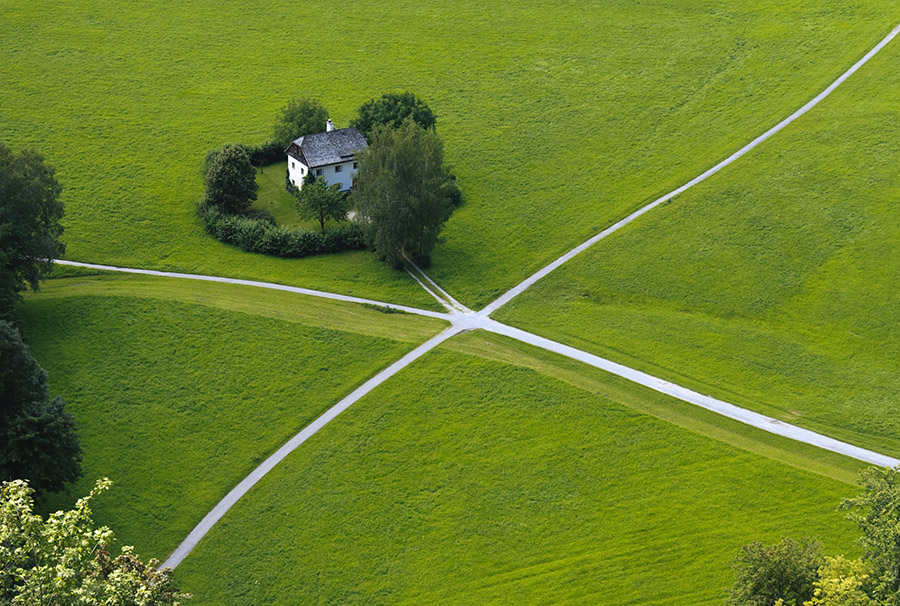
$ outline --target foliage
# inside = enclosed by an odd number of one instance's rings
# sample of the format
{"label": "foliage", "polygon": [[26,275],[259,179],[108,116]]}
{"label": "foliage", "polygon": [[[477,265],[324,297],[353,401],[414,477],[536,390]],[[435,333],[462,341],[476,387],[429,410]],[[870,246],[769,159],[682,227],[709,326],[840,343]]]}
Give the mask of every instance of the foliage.
{"label": "foliage", "polygon": [[256,197],[257,187],[256,178],[256,172],[251,162],[249,153],[247,148],[241,144],[227,144],[216,154],[208,158],[209,165],[206,174],[206,192],[205,203],[220,208],[226,212],[235,213],[245,210]]}
{"label": "foliage", "polygon": [[373,248],[379,256],[394,265],[398,265],[404,253],[427,265],[441,228],[451,215],[453,194],[456,183],[443,163],[443,143],[433,130],[424,129],[408,118],[399,128],[381,126],[375,129],[371,143],[368,148],[358,153],[359,165],[355,187],[351,195],[367,244]]}
{"label": "foliage", "polygon": [[238,247],[244,251],[288,258],[298,258],[347,250],[357,250],[365,247],[363,232],[355,222],[327,232],[316,232],[301,228],[287,228],[276,225],[267,218],[260,219],[248,216],[226,213],[215,207],[201,203],[197,208],[208,233],[220,241]]}
{"label": "foliage", "polygon": [[58,200],[62,188],[54,177],[54,169],[45,163],[43,158],[37,151],[26,149],[16,154],[4,143],[0,141],[0,320],[13,318],[15,305],[26,285],[37,291],[39,282],[52,268],[52,260],[64,253],[65,247],[59,240],[63,230],[60,221],[63,216],[63,204]]}
{"label": "foliage", "polygon": [[824,562],[818,542],[808,539],[798,542],[790,538],[783,538],[781,542],[770,546],[757,542],[743,546],[740,555],[735,559],[734,567],[737,572],[737,577],[731,589],[727,603],[731,606],[770,606],[780,599],[785,606],[801,606],[813,597],[815,583],[818,577],[818,569]]}
{"label": "foliage", "polygon": [[392,128],[399,128],[407,119],[411,119],[423,129],[434,129],[436,125],[436,116],[426,103],[410,92],[402,93],[384,93],[380,99],[372,99],[363,104],[358,111],[358,118],[351,121],[351,125],[361,132],[371,141],[378,127],[385,126]]}
{"label": "foliage", "polygon": [[158,559],[143,563],[130,546],[123,547],[121,556],[112,559],[107,549],[115,539],[113,532],[106,526],[95,527],[90,501],[112,485],[108,479],[98,481],[87,497],[79,499],[72,510],[53,513],[45,520],[33,513],[32,491],[24,481],[4,482],[0,488],[0,599],[4,604],[38,606],[176,606],[192,596],[178,592],[172,581],[171,569],[158,570]]}
{"label": "foliage", "polygon": [[861,483],[864,491],[855,498],[847,499],[842,503],[842,508],[850,510],[849,517],[856,522],[862,534],[860,542],[864,550],[863,558],[871,568],[872,590],[873,597],[885,606],[900,606],[900,469],[887,469],[876,467],[871,467],[861,472]]}
{"label": "foliage", "polygon": [[324,132],[326,128],[326,122],[328,118],[328,111],[317,100],[303,97],[291,101],[284,106],[275,125],[272,140],[282,151],[286,149],[292,141],[304,135]]}
{"label": "foliage", "polygon": [[866,564],[859,560],[849,560],[842,556],[825,558],[825,563],[819,570],[815,586],[814,598],[804,603],[804,606],[877,606],[876,602],[870,597],[868,588],[870,576],[870,570]]}
{"label": "foliage", "polygon": [[35,489],[41,491],[57,491],[81,476],[81,451],[75,430],[75,417],[64,410],[65,402],[60,396],[50,399],[46,372],[37,364],[15,328],[7,322],[0,320],[0,480],[28,479]]}
{"label": "foliage", "polygon": [[325,224],[326,220],[346,221],[349,208],[349,200],[347,195],[341,192],[339,183],[328,186],[324,179],[311,178],[305,181],[302,189],[293,187],[291,192],[296,198],[296,207],[301,217],[305,219],[315,219],[319,221],[322,233],[325,234]]}

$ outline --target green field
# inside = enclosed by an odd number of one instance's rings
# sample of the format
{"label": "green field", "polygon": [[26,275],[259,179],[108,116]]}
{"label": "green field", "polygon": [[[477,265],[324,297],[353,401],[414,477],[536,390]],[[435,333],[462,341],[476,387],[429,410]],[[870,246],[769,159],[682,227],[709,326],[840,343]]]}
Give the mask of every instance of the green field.
{"label": "green field", "polygon": [[[230,512],[177,571],[185,587],[197,595],[196,604],[608,603],[627,604],[720,604],[731,578],[729,564],[741,545],[753,539],[776,541],[782,534],[819,536],[831,551],[852,550],[852,527],[835,508],[841,497],[855,493],[852,487],[687,431],[630,408],[648,401],[678,406],[666,398],[595,372],[593,386],[580,388],[532,370],[442,349],[429,355],[358,403],[293,454]],[[538,353],[515,354],[516,344],[481,342],[468,334],[462,348],[502,350],[521,361]]]}
{"label": "green field", "polygon": [[110,495],[97,502],[97,519],[113,527],[124,544],[133,544],[146,556],[165,557],[216,502],[269,454],[358,384],[440,329],[443,323],[417,317],[388,315],[356,306],[331,303],[326,309],[317,300],[267,291],[157,279],[89,277],[52,281],[24,305],[25,333],[35,357],[49,372],[52,393],[64,395],[77,420],[85,455],[85,477],[67,493],[51,499],[47,507],[62,507],[87,491],[97,477],[108,476],[116,483]]}
{"label": "green field", "polygon": [[500,311],[497,318],[610,357],[724,399],[893,455],[900,455],[900,318],[895,295],[900,286],[895,260],[900,256],[900,184],[897,180],[899,126],[893,118],[900,93],[900,47],[893,44],[815,110],[749,156],[585,253]]}
{"label": "green field", "polygon": [[[410,90],[429,102],[466,200],[447,224],[428,273],[456,298],[477,309],[552,260],[630,212],[696,176],[783,119],[831,83],[900,21],[896,0],[561,2],[425,3],[363,0],[307,6],[285,0],[151,5],[108,1],[0,2],[0,138],[15,149],[32,146],[44,153],[65,188],[67,259],[277,282],[444,311],[412,278],[363,251],[288,260],[246,253],[207,237],[196,213],[207,152],[229,142],[260,143],[268,139],[279,108],[298,95],[318,98],[343,128],[361,103],[384,92]],[[722,604],[731,560],[746,542],[816,534],[830,552],[854,553],[852,526],[835,509],[841,498],[854,494],[859,462],[750,428],[581,364],[498,336],[476,332],[455,336],[368,395],[294,452],[231,510],[175,572],[195,604],[484,603]],[[633,223],[552,274],[496,314],[496,318],[714,396],[876,450],[900,456],[900,329],[898,255],[900,40],[895,41],[821,105],[732,166]],[[68,506],[103,475],[116,485],[96,502],[96,517],[145,558],[165,558],[221,497],[286,440],[381,369],[448,326],[443,321],[259,288],[63,267],[21,306],[27,343],[78,420],[86,477],[64,494],[50,496],[43,509]],[[282,225],[319,226],[297,218],[280,163],[258,174],[259,202]]]}
{"label": "green field", "polygon": [[285,0],[256,4],[205,0],[152,8],[101,0],[89,4],[64,0],[57,2],[6,3],[0,30],[0,108],[0,132],[13,148],[31,145],[43,150],[66,188],[68,257],[76,260],[263,279],[424,305],[428,300],[405,275],[384,267],[365,252],[297,260],[275,260],[240,252],[207,237],[193,208],[202,191],[202,165],[206,152],[228,142],[260,143],[269,136],[277,111],[289,99],[303,94],[321,99],[339,126],[345,126],[361,103],[386,91],[413,89],[439,114],[439,129],[467,200],[446,226],[446,243],[434,253],[434,273],[462,302],[478,306],[629,210],[694,176],[804,103],[873,45],[900,17],[894,0],[730,3],[709,0],[653,1],[638,4],[501,2],[425,4],[355,0],[314,10]]}

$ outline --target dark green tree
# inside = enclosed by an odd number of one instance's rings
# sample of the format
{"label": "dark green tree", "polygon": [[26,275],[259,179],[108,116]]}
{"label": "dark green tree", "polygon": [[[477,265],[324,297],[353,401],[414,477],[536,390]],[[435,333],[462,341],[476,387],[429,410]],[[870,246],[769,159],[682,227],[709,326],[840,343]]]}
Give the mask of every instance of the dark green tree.
{"label": "dark green tree", "polygon": [[291,101],[283,107],[274,127],[273,141],[283,150],[294,140],[303,135],[324,132],[326,128],[326,123],[328,116],[327,110],[316,100],[303,97]]}
{"label": "dark green tree", "polygon": [[425,129],[411,119],[407,119],[399,128],[376,127],[370,146],[358,154],[359,168],[351,200],[358,213],[358,220],[367,243],[380,257],[399,267],[404,252],[427,266],[433,248],[438,241],[440,229],[451,215],[456,181],[443,163],[443,144],[433,129]]}
{"label": "dark green tree", "polygon": [[246,147],[240,144],[227,144],[218,153],[209,156],[206,177],[206,203],[217,206],[228,213],[238,213],[246,209],[257,197],[256,171],[251,162],[249,153]]}
{"label": "dark green tree", "polygon": [[804,602],[813,598],[819,568],[823,565],[824,559],[820,552],[820,543],[809,538],[799,542],[784,537],[779,544],[767,546],[760,542],[756,542],[743,546],[740,554],[733,565],[737,572],[737,578],[731,589],[727,602],[728,606],[773,606],[780,598],[785,606],[803,606]]}
{"label": "dark green tree", "polygon": [[38,289],[39,281],[52,269],[52,260],[62,254],[66,248],[59,240],[63,230],[60,221],[63,216],[63,205],[58,199],[61,187],[54,177],[54,169],[43,162],[43,157],[35,150],[24,150],[16,154],[5,144],[0,143],[0,319],[13,319],[16,304],[20,299],[20,292],[29,286],[34,290]]}
{"label": "dark green tree", "polygon": [[872,597],[880,604],[887,606],[900,606],[900,468],[890,469],[871,467],[861,472],[861,482],[864,492],[855,498],[843,500],[841,508],[849,510],[849,517],[856,522],[862,533],[860,541],[864,551],[863,558],[871,568]]}
{"label": "dark green tree", "polygon": [[58,491],[67,483],[81,477],[81,451],[76,434],[74,416],[64,410],[65,402],[60,396],[50,399],[46,373],[36,362],[23,342],[18,331],[8,322],[0,321],[0,480],[27,479],[36,491]]}
{"label": "dark green tree", "polygon": [[325,230],[325,222],[330,219],[337,221],[346,221],[349,208],[349,197],[340,191],[340,186],[336,184],[328,186],[324,179],[313,179],[306,179],[302,189],[292,188],[292,192],[296,199],[296,207],[302,219],[314,219],[319,221],[323,234]]}
{"label": "dark green tree", "polygon": [[373,99],[363,104],[358,111],[359,117],[351,122],[351,126],[355,127],[371,141],[375,130],[378,126],[399,127],[406,119],[411,119],[424,129],[434,129],[436,125],[436,116],[426,103],[410,92],[402,93],[385,93],[378,99]]}

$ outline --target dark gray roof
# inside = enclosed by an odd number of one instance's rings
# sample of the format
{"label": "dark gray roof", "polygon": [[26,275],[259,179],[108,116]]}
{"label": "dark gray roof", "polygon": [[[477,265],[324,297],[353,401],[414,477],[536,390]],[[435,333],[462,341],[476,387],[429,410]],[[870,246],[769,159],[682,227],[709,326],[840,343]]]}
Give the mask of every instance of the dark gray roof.
{"label": "dark gray roof", "polygon": [[[367,148],[367,143],[365,137],[352,127],[321,133],[301,136],[292,143],[286,151],[312,168],[353,160],[356,151]],[[296,154],[295,146],[299,147],[300,154]]]}

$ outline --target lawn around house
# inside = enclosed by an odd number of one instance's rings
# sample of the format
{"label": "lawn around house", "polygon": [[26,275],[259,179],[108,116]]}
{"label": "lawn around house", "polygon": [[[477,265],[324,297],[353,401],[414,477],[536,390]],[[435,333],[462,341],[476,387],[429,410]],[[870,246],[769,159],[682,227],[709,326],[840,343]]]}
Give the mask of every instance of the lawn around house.
{"label": "lawn around house", "polygon": [[897,168],[900,158],[896,142],[900,134],[894,116],[900,83],[895,67],[900,57],[898,46],[892,44],[819,107],[747,157],[590,250],[538,284],[496,315],[499,319],[597,353],[735,403],[895,456],[900,454],[900,407],[895,396],[900,388],[900,332],[895,297],[900,285],[895,262],[900,253]]}
{"label": "lawn around house", "polygon": [[[77,421],[84,453],[84,478],[65,493],[50,499],[48,508],[70,507],[75,497],[83,495],[98,477],[109,476],[115,483],[113,490],[96,502],[96,520],[114,528],[122,544],[133,544],[143,556],[165,558],[214,504],[269,454],[361,382],[440,329],[443,323],[425,318],[403,316],[405,329],[397,330],[399,315],[388,315],[356,305],[334,303],[324,310],[317,300],[300,312],[308,298],[226,285],[208,285],[179,281],[115,276],[75,278],[47,283],[41,293],[30,297],[22,309],[29,347],[40,364],[49,372],[51,393],[64,395]],[[372,335],[380,324],[396,338]],[[315,317],[327,314],[329,326]]]}
{"label": "lawn around house", "polygon": [[830,551],[853,550],[852,526],[836,509],[841,498],[855,493],[854,487],[741,450],[634,411],[627,403],[649,397],[637,386],[612,386],[615,400],[523,368],[442,349],[431,353],[348,410],[288,458],[228,513],[178,569],[179,578],[200,604],[549,603],[720,604],[731,575],[728,565],[743,543],[756,539],[773,542],[783,535],[819,535]]}
{"label": "lawn around house", "polygon": [[410,279],[383,266],[367,252],[276,262],[210,241],[193,210],[202,193],[202,157],[228,141],[261,142],[269,136],[278,107],[299,94],[319,98],[340,127],[347,125],[361,103],[388,90],[412,89],[437,112],[439,130],[467,200],[446,226],[446,243],[434,252],[434,276],[463,302],[476,307],[643,202],[686,181],[802,105],[874,44],[900,17],[900,10],[892,0],[874,0],[862,6],[835,0],[725,4],[690,0],[675,5],[657,0],[635,6],[513,3],[412,5],[355,1],[342,5],[343,20],[283,0],[261,6],[224,4],[207,0],[155,10],[102,0],[90,5],[61,0],[48,20],[42,3],[27,3],[6,12],[0,31],[5,44],[0,63],[0,106],[15,109],[0,116],[0,126],[9,145],[41,147],[65,187],[67,257],[76,260],[270,280],[419,305],[428,299]]}

